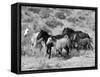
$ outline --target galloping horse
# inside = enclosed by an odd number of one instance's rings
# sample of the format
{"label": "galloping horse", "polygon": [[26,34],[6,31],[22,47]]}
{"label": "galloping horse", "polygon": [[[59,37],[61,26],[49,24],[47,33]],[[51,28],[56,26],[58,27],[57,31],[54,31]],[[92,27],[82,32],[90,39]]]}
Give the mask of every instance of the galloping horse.
{"label": "galloping horse", "polygon": [[41,40],[44,41],[45,45],[48,39],[51,35],[49,35],[47,31],[41,30],[38,35],[37,38],[37,40],[43,39]]}
{"label": "galloping horse", "polygon": [[71,42],[70,48],[73,49],[74,48],[78,50],[78,51],[82,49],[93,49],[92,45],[90,44],[94,42],[92,42],[92,38],[90,38],[90,36],[88,34],[81,31],[74,31],[73,29],[69,28],[64,28],[62,34],[67,35],[68,35],[69,38]]}
{"label": "galloping horse", "polygon": [[38,31],[37,33],[33,33],[32,36],[31,40],[32,42],[33,47],[35,47],[37,42],[37,40],[36,39],[39,33]]}
{"label": "galloping horse", "polygon": [[31,40],[34,40],[34,47],[38,47],[40,50],[40,52],[43,47],[42,42],[42,40],[45,44],[45,48],[47,49],[46,43],[48,39],[51,35],[49,35],[47,31],[43,30],[40,30],[40,31],[34,34],[34,39]]}
{"label": "galloping horse", "polygon": [[52,36],[49,38],[48,39],[47,43],[46,43],[48,50],[47,48],[47,52],[49,55],[49,59],[51,56],[51,48],[54,47],[55,47],[57,52],[59,52],[60,55],[63,56],[62,53],[61,53],[63,48],[67,51],[67,55],[69,55],[69,46],[70,42],[67,36],[63,35],[55,35],[57,36]]}

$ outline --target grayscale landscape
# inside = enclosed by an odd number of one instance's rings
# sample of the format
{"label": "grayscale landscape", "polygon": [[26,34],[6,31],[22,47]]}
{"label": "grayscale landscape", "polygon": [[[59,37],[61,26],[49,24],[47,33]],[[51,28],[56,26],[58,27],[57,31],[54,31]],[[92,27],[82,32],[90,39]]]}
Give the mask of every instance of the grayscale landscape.
{"label": "grayscale landscape", "polygon": [[[31,70],[35,70],[52,69],[69,68],[89,67],[95,66],[95,11],[91,10],[73,9],[65,8],[67,9],[59,8],[54,8],[36,7],[22,6],[21,9],[21,28],[22,26],[21,35],[21,55],[21,69],[22,71]],[[92,38],[93,42],[92,47],[93,45],[93,50],[80,50],[78,53],[78,51],[74,49],[69,52],[71,53],[69,53],[71,57],[67,57],[65,58],[61,56],[57,55],[56,50],[52,50],[52,54],[50,60],[46,54],[46,49],[43,41],[42,43],[43,47],[41,51],[40,52],[39,48],[34,48],[32,47],[32,43],[33,33],[35,33],[41,30],[42,29],[49,31],[50,34],[53,35],[57,35],[62,33],[62,30],[66,27],[68,27],[74,30],[78,30],[86,33]],[[66,55],[63,49],[63,55]],[[25,33],[26,30],[26,35]]]}

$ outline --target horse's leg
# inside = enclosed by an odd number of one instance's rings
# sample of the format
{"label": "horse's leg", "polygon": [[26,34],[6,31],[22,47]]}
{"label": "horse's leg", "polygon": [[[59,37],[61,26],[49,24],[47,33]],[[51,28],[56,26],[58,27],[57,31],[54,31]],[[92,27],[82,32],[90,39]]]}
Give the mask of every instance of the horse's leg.
{"label": "horse's leg", "polygon": [[67,50],[67,54],[69,57],[69,47],[67,45],[65,48],[66,52]]}
{"label": "horse's leg", "polygon": [[92,47],[91,43],[89,43],[88,44],[87,43],[88,49],[93,50],[93,45]]}
{"label": "horse's leg", "polygon": [[80,50],[79,45],[76,49],[78,53],[78,56],[80,56],[80,52],[81,48]]}
{"label": "horse's leg", "polygon": [[51,48],[49,48],[49,60],[51,57]]}
{"label": "horse's leg", "polygon": [[62,48],[58,49],[57,50],[58,54],[62,56],[63,56],[61,52],[62,52]]}
{"label": "horse's leg", "polygon": [[40,49],[41,52],[43,46],[41,44]]}
{"label": "horse's leg", "polygon": [[49,43],[46,47],[47,47],[46,49],[46,53],[49,55],[49,59],[51,56],[51,47]]}
{"label": "horse's leg", "polygon": [[43,47],[41,42],[39,45],[40,51],[41,51]]}
{"label": "horse's leg", "polygon": [[49,49],[47,46],[46,53],[49,54],[49,51],[48,53]]}

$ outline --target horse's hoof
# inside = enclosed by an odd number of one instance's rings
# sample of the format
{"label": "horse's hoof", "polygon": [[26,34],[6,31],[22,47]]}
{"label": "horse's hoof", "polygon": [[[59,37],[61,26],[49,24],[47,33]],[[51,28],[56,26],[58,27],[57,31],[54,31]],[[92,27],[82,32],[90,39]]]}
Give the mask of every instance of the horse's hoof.
{"label": "horse's hoof", "polygon": [[50,59],[51,57],[52,56],[47,57]]}

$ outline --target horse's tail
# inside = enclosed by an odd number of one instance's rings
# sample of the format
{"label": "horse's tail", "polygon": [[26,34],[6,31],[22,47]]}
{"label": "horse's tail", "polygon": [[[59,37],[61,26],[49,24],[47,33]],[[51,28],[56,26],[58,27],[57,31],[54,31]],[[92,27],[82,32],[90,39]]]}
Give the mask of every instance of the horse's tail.
{"label": "horse's tail", "polygon": [[94,50],[93,49],[93,38],[90,38],[89,41],[88,45],[88,49]]}
{"label": "horse's tail", "polygon": [[93,44],[93,38],[88,39],[91,41],[89,42]]}
{"label": "horse's tail", "polygon": [[88,45],[88,49],[93,50],[93,47],[91,43],[88,43],[87,47]]}

